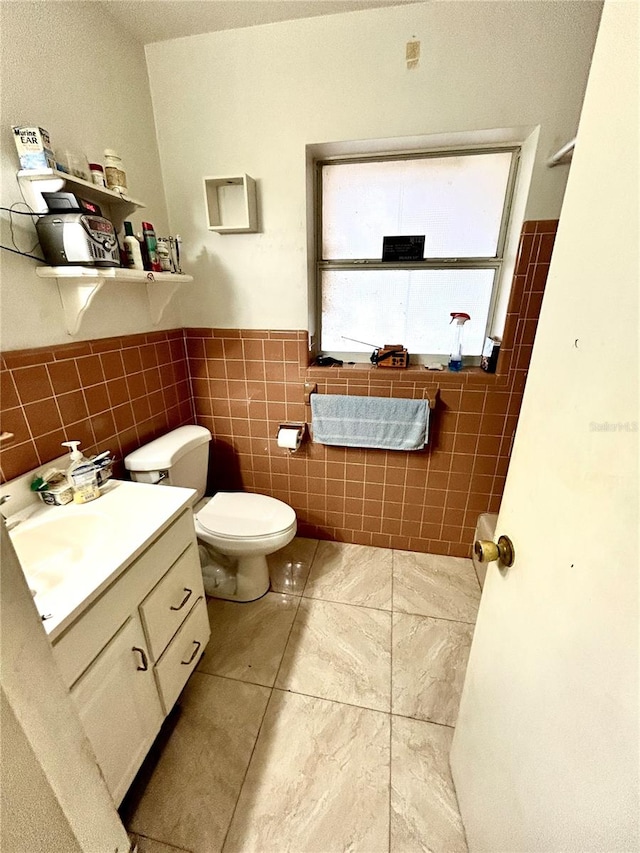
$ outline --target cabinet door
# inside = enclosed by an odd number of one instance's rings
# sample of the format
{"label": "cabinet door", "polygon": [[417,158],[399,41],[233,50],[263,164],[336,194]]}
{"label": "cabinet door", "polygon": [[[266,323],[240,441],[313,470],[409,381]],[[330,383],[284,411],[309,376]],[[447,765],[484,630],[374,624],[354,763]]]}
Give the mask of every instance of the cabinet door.
{"label": "cabinet door", "polygon": [[142,628],[138,616],[132,616],[123,626],[102,651],[71,690],[71,695],[78,709],[80,717],[114,801],[119,804],[141,764],[163,721],[163,714]]}

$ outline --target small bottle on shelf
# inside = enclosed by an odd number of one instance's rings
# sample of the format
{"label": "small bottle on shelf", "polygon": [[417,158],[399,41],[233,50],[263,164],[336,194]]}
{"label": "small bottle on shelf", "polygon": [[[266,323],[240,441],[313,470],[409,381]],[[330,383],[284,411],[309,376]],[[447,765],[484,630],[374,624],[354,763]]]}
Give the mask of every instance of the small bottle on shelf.
{"label": "small bottle on shelf", "polygon": [[106,149],[104,153],[105,157],[105,174],[106,186],[110,189],[122,193],[127,193],[127,181],[126,174],[124,170],[122,160],[116,151],[112,149]]}
{"label": "small bottle on shelf", "polygon": [[148,251],[151,271],[162,272],[162,267],[157,254],[157,242],[154,228],[152,224],[148,222],[143,222],[142,224],[144,240]]}
{"label": "small bottle on shelf", "polygon": [[151,264],[148,250],[147,245],[143,237],[142,233],[137,232],[135,236],[138,241],[143,263],[143,269],[146,270],[151,271]]}
{"label": "small bottle on shelf", "polygon": [[162,271],[169,272],[174,272],[172,260],[170,252],[169,242],[169,238],[158,238],[157,243],[157,250],[158,258],[162,268]]}
{"label": "small bottle on shelf", "polygon": [[132,222],[124,221],[125,236],[123,242],[125,248],[127,252],[126,266],[129,268],[143,270],[144,266],[140,243],[134,235]]}
{"label": "small bottle on shelf", "polygon": [[97,186],[106,187],[105,177],[104,170],[102,165],[97,163],[89,163],[89,167],[91,175],[92,182]]}

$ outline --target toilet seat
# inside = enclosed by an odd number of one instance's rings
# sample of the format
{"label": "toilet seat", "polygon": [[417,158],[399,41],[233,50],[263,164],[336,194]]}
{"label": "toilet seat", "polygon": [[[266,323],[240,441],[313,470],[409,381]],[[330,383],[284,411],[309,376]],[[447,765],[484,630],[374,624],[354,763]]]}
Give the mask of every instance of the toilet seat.
{"label": "toilet seat", "polygon": [[266,495],[243,492],[219,492],[210,499],[206,503],[194,516],[198,526],[217,537],[232,541],[236,540],[267,539],[278,536],[296,524],[296,516],[294,510],[284,502]]}

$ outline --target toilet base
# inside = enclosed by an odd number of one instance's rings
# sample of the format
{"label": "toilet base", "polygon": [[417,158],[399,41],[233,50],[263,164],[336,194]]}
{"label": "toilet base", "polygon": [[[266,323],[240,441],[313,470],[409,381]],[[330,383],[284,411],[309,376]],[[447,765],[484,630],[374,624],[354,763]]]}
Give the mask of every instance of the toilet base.
{"label": "toilet base", "polygon": [[[266,556],[260,555],[239,556],[234,559],[218,554],[212,554],[212,549],[199,543],[199,547],[205,592],[208,596],[236,602],[248,602],[256,600],[262,597],[269,591],[270,583],[268,567]],[[228,565],[221,565],[223,559]]]}

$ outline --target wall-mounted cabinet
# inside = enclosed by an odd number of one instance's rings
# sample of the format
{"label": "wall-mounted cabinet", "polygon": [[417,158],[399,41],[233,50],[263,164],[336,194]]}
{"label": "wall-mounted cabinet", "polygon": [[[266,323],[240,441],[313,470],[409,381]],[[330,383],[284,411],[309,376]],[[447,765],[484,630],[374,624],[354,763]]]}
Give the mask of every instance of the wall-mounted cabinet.
{"label": "wall-mounted cabinet", "polygon": [[204,177],[205,202],[207,217],[207,225],[208,229],[222,234],[227,233],[254,233],[258,232],[256,185],[256,181],[247,174],[236,176]]}

